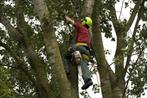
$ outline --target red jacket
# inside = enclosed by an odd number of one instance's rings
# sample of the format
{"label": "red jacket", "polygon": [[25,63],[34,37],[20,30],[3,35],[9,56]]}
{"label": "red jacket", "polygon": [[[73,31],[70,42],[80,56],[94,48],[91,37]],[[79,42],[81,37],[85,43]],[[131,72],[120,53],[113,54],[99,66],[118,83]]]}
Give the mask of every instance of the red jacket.
{"label": "red jacket", "polygon": [[73,26],[75,27],[76,31],[76,43],[80,42],[87,43],[90,48],[91,41],[91,37],[92,37],[90,34],[88,29],[81,24],[81,22],[75,21],[74,25]]}

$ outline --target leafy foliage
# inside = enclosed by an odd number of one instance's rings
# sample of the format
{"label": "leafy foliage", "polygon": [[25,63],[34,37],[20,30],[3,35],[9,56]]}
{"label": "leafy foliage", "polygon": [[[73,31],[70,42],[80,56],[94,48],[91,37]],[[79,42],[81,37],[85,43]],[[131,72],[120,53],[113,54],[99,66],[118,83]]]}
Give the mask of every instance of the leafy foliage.
{"label": "leafy foliage", "polygon": [[14,96],[13,89],[11,89],[11,83],[9,81],[9,77],[10,73],[9,75],[9,70],[6,70],[8,69],[1,66],[0,67],[0,97],[3,98],[12,98]]}
{"label": "leafy foliage", "polygon": [[[28,98],[36,98],[38,93],[33,83],[25,72],[24,69],[28,71],[34,79],[36,79],[34,75],[35,73],[33,69],[32,61],[30,59],[27,55],[24,45],[24,39],[18,42],[12,39],[10,35],[13,32],[9,30],[3,30],[1,27],[0,32],[0,59],[1,57],[0,64],[0,97],[7,98],[17,97]],[[73,30],[72,30],[70,25],[68,25],[64,22],[64,16],[67,14],[73,18],[80,19],[80,14],[84,0],[46,0],[49,11],[49,16],[52,21],[50,21],[57,32],[56,34],[61,53],[66,50],[69,45],[73,41],[72,34]],[[145,85],[147,82],[147,75],[146,70],[147,70],[145,53],[147,33],[147,27],[145,24],[142,26],[138,26],[139,30],[138,29],[137,34],[135,37],[135,42],[133,48],[133,55],[137,55],[139,57],[136,61],[132,60],[128,72],[129,73],[128,78],[131,83],[131,89],[128,89],[128,94],[140,96],[144,91],[145,88],[147,88]],[[23,28],[27,31],[27,37],[32,45],[32,49],[37,55],[40,61],[45,65],[46,72],[49,77],[51,73],[50,62],[46,56],[46,49],[44,44],[44,40],[42,34],[42,28],[33,10],[32,0],[22,0],[23,4],[21,5],[24,9],[23,13],[23,17],[29,28]],[[112,25],[110,9],[114,4],[121,0],[99,0],[95,2],[99,4],[97,11],[99,11],[100,27],[101,32],[104,33],[106,38],[112,38],[113,42],[115,40],[112,35],[112,31],[113,25]],[[8,19],[13,28],[18,30],[17,13],[20,9],[16,9],[15,0],[0,0],[0,11],[1,15]],[[146,0],[144,1],[141,12],[141,17],[140,15],[141,20],[146,21],[147,17],[147,9]],[[123,31],[126,27],[127,21],[125,19],[120,21],[117,27],[117,31],[121,30]],[[99,92],[99,85],[93,85],[93,89],[95,93]],[[125,39],[126,43],[126,48],[128,48],[127,45],[131,43],[132,39],[129,35],[128,37],[130,39]],[[80,93],[86,98],[90,98],[87,92],[83,91],[85,92]],[[128,1],[129,2],[125,2],[125,8],[129,7],[132,2]],[[126,57],[128,51],[124,51]],[[105,52],[109,55],[109,50]],[[24,35],[21,32],[20,34]],[[132,1],[135,2],[135,0]]]}
{"label": "leafy foliage", "polygon": [[145,58],[141,58],[143,57],[139,58],[138,62],[133,64],[132,66],[134,66],[128,70],[130,70],[130,71],[129,75],[130,74],[129,78],[131,82],[132,80],[131,85],[131,89],[127,90],[129,91],[129,94],[133,95],[137,95],[139,97],[142,95],[140,94],[144,94],[144,89],[145,91],[146,86],[143,85],[147,82],[146,77],[147,73],[146,72],[146,66],[147,68],[146,63],[147,63]]}

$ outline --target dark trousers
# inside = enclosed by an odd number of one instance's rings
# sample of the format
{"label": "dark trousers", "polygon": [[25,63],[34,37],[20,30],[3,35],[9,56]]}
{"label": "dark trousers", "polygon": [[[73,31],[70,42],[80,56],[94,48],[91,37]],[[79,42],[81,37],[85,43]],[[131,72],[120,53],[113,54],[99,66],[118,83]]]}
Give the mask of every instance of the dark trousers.
{"label": "dark trousers", "polygon": [[[91,73],[88,67],[88,61],[86,58],[85,60],[83,56],[82,56],[82,60],[80,61],[79,66],[81,66],[82,72],[82,77],[84,81],[84,82],[91,78]],[[70,73],[70,68],[72,65],[70,59],[71,61],[71,53],[70,55],[69,50],[64,56],[64,61],[65,71],[68,73]],[[77,50],[79,50],[82,55],[84,55],[88,56],[89,57],[90,56],[89,49],[88,51],[87,46],[79,46],[73,45],[72,47]]]}

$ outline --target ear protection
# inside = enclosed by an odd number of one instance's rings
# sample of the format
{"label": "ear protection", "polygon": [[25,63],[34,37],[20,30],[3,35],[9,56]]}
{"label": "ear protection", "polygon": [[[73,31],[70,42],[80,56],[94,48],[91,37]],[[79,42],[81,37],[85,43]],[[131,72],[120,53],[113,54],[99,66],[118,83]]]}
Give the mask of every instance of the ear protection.
{"label": "ear protection", "polygon": [[85,19],[87,18],[83,18],[82,21],[82,25],[85,25],[87,20]]}

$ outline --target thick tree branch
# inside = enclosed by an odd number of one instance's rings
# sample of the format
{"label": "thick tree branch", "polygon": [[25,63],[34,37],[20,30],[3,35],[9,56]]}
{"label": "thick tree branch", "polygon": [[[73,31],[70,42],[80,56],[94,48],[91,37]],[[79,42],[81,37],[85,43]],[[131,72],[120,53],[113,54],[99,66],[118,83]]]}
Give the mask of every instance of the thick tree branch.
{"label": "thick tree branch", "polygon": [[140,15],[143,13],[141,13],[144,2],[144,0],[141,4],[141,6],[139,10],[138,15],[134,29],[133,34],[131,39],[132,39],[130,44],[129,44],[127,57],[126,64],[125,68],[124,75],[125,76],[128,68],[130,64],[132,54],[133,50],[133,46],[135,41],[135,36],[137,32],[137,28],[140,20]]}
{"label": "thick tree branch", "polygon": [[[41,22],[41,23],[43,34],[45,44],[47,53],[47,57],[51,64],[53,64],[52,69],[52,77],[57,79],[57,85],[55,86],[58,86],[60,90],[60,93],[59,94],[61,98],[71,98],[71,93],[65,93],[70,91],[70,85],[66,77],[62,60],[59,49],[56,38],[55,34],[52,27],[53,27],[52,22],[52,21],[49,17],[49,10],[47,8],[47,4],[46,6],[45,0],[33,0],[34,8],[34,9],[38,16]],[[52,94],[54,93],[48,93],[51,95],[47,97],[49,98],[54,95]],[[51,54],[53,55],[50,55]]]}
{"label": "thick tree branch", "polygon": [[111,16],[111,20],[113,24],[117,38],[117,44],[115,56],[115,61],[116,69],[115,67],[116,72],[115,70],[116,76],[116,78],[118,78],[122,75],[120,74],[123,73],[123,67],[124,63],[123,65],[124,58],[123,53],[123,48],[125,47],[124,42],[124,38],[125,36],[124,31],[121,25],[120,20],[117,19],[117,17],[114,3],[112,2],[113,3],[109,6],[111,14],[110,14]]}
{"label": "thick tree branch", "polygon": [[[137,13],[138,13],[140,6],[142,2],[142,0],[138,0],[135,6],[129,19],[125,27],[125,31],[123,29],[123,32],[126,32],[129,30],[135,18]],[[117,35],[120,33],[121,29],[120,26],[121,28],[119,21],[121,21],[117,19],[117,17],[115,7],[114,5],[111,5],[110,9],[111,13],[111,19],[115,30]]]}
{"label": "thick tree branch", "polygon": [[[134,64],[135,66],[137,64],[140,58],[141,57],[144,50],[144,46],[138,55],[138,57]],[[125,88],[123,93],[123,97],[124,96],[127,88],[130,80],[132,78],[129,78],[126,82]],[[136,67],[132,66],[133,67],[129,74],[130,75],[131,75],[133,71],[135,68]]]}
{"label": "thick tree branch", "polygon": [[48,81],[47,74],[45,68],[46,66],[42,63],[40,59],[36,53],[33,49],[33,44],[31,39],[30,41],[30,34],[28,33],[32,33],[33,34],[34,32],[30,26],[25,22],[23,12],[24,12],[24,8],[23,7],[24,3],[23,2],[25,1],[19,0],[15,0],[16,4],[16,13],[18,28],[23,35],[24,37],[23,42],[24,40],[24,45],[23,47],[27,57],[32,64],[31,65],[32,68],[35,73],[34,76],[35,74],[36,81],[39,81],[39,83],[37,83],[37,87],[39,91],[40,96],[45,98],[49,98],[49,96],[52,97],[52,92]]}
{"label": "thick tree branch", "polygon": [[10,55],[12,57],[15,59],[17,66],[9,66],[8,64],[8,67],[16,68],[17,69],[21,69],[28,77],[33,83],[34,84],[36,85],[35,79],[33,78],[31,74],[27,69],[28,68],[24,68],[25,66],[25,62],[24,62],[21,60],[20,59],[15,52],[11,49],[10,48],[7,44],[3,43],[0,41],[0,47],[1,45],[4,49],[5,47],[5,49]]}
{"label": "thick tree branch", "polygon": [[[110,12],[111,10],[111,19],[113,23],[115,31],[116,31],[117,39],[117,47],[115,55],[116,61],[116,75],[117,73],[119,78],[120,76],[121,75],[119,71],[121,70],[121,73],[124,73],[123,66],[124,64],[123,63],[124,58],[123,60],[124,56],[123,58],[123,48],[125,48],[125,41],[124,39],[126,35],[126,32],[130,29],[131,25],[132,24],[137,13],[140,6],[142,0],[138,0],[138,2],[135,6],[127,24],[124,28],[122,28],[119,22],[119,20],[117,20],[116,12],[114,6],[115,5],[111,5],[110,10],[111,8]],[[122,62],[120,62],[121,60]],[[121,63],[118,63],[119,62]]]}
{"label": "thick tree branch", "polygon": [[84,3],[83,8],[82,6],[81,16],[87,16],[91,17],[92,16],[93,8],[95,1],[96,0],[85,0]]}
{"label": "thick tree branch", "polygon": [[102,90],[103,98],[113,98],[112,90],[112,86],[111,84],[115,83],[115,76],[112,70],[108,64],[107,60],[106,60],[104,52],[104,48],[102,38],[100,29],[99,14],[99,6],[100,8],[99,0],[95,0],[97,1],[95,4],[93,11],[93,29],[92,27],[93,35],[93,40],[94,40],[93,44],[97,62],[98,62],[98,68],[100,75],[101,86]]}
{"label": "thick tree branch", "polygon": [[[45,0],[41,1],[43,0],[36,0],[38,1],[34,0],[33,0],[34,8],[34,12],[36,12],[36,13],[40,19],[41,20],[45,17],[49,16],[48,15],[48,10],[47,6],[45,2]],[[41,6],[44,5],[46,6]]]}
{"label": "thick tree branch", "polygon": [[[131,39],[132,39],[129,45],[128,46],[128,50],[127,54],[128,52],[127,57],[126,64],[122,78],[123,77],[125,77],[128,69],[129,68],[132,55],[134,48],[133,47],[135,40],[135,36],[137,32],[137,27],[139,23],[140,19],[139,14],[135,25],[133,34]],[[124,89],[123,96],[125,96],[125,94],[128,84],[130,80],[129,78],[126,82],[126,84]],[[142,50],[139,55],[137,61],[136,59],[136,63],[137,63],[142,53]]]}
{"label": "thick tree branch", "polygon": [[6,28],[9,32],[8,32],[10,36],[11,37],[13,37],[11,38],[17,41],[21,41],[22,36],[18,30],[11,25],[9,21],[5,16],[1,15],[0,17],[0,21]]}
{"label": "thick tree branch", "polygon": [[115,5],[111,5],[110,8],[111,15],[110,13],[111,17],[111,20],[113,24],[114,28],[114,29],[117,35],[117,32],[121,31],[119,30],[120,26],[119,28],[120,24],[118,19],[117,21],[116,9],[115,11]]}
{"label": "thick tree branch", "polygon": [[16,65],[16,66],[5,65],[1,64],[0,65],[5,66],[16,69],[17,70],[22,71],[28,78],[36,88],[36,91],[38,91],[38,83],[35,79],[32,74],[28,69],[27,71],[28,67],[27,69],[25,62],[19,59],[19,57],[17,57],[17,55],[5,44],[0,42],[0,46],[1,45],[7,50],[5,51],[9,51],[8,52],[11,56],[12,57],[15,59]]}
{"label": "thick tree branch", "polygon": [[125,29],[126,32],[129,30],[136,16],[136,15],[138,12],[140,8],[143,1],[144,0],[138,0],[137,3],[136,3],[132,13],[129,19]]}
{"label": "thick tree branch", "polygon": [[127,70],[130,64],[131,59],[133,50],[134,48],[133,47],[135,40],[135,36],[137,32],[137,27],[139,23],[140,19],[140,17],[138,17],[135,25],[133,34],[131,39],[132,39],[130,44],[128,48],[128,52],[127,57],[125,69],[123,77],[125,77]]}
{"label": "thick tree branch", "polygon": [[129,19],[125,29],[126,32],[129,30],[136,16],[136,15],[138,12],[141,6],[141,3],[144,1],[142,0],[138,0],[137,3],[136,3],[132,13]]}

